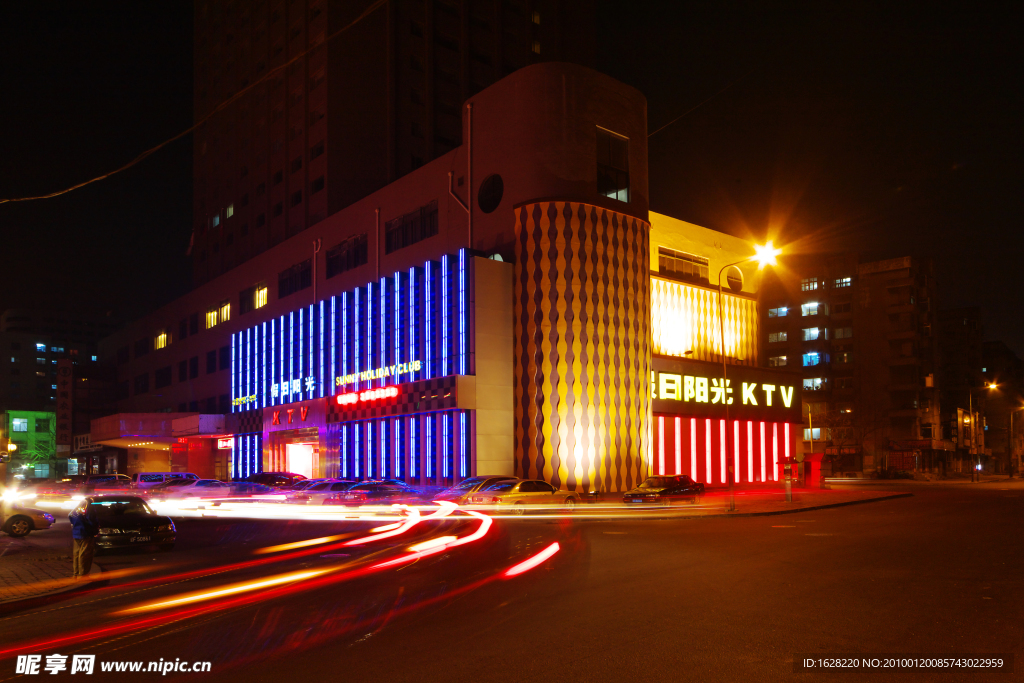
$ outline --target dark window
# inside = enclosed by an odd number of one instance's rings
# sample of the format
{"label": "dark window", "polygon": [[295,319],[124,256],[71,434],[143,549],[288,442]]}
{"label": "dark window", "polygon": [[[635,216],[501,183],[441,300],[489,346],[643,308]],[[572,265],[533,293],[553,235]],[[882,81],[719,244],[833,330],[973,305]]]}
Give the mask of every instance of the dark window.
{"label": "dark window", "polygon": [[117,400],[125,400],[129,398],[130,382],[126,380],[118,383],[116,390],[116,394]]}
{"label": "dark window", "polygon": [[279,202],[274,205],[273,210],[273,216],[276,217],[280,216],[283,212],[283,203]]}
{"label": "dark window", "polygon": [[438,212],[436,200],[418,209],[386,223],[385,253],[390,253],[438,234]]}
{"label": "dark window", "polygon": [[310,194],[314,194],[322,190],[325,185],[325,181],[324,176],[320,176],[312,181],[310,187]]}
{"label": "dark window", "polygon": [[208,374],[213,373],[217,371],[217,351],[213,350],[206,353],[206,373]]}
{"label": "dark window", "polygon": [[602,129],[597,128],[597,190],[599,194],[625,202],[629,200],[628,139]]}
{"label": "dark window", "polygon": [[322,141],[310,149],[310,160],[314,159],[318,157],[324,153],[325,149],[324,143]]}
{"label": "dark window", "polygon": [[367,263],[368,259],[368,235],[364,233],[346,239],[326,251],[326,277],[329,278]]}
{"label": "dark window", "polygon": [[134,345],[134,353],[135,359],[145,355],[149,352],[150,348],[150,343],[148,338],[142,338],[144,339],[137,340]]}
{"label": "dark window", "polygon": [[221,394],[218,399],[218,408],[217,412],[222,413],[226,413],[230,412],[230,394]]}
{"label": "dark window", "polygon": [[240,206],[244,207],[248,205],[249,201],[249,196],[247,193],[242,195],[240,202]]}
{"label": "dark window", "polygon": [[183,402],[178,404],[178,412],[181,413],[187,412],[187,403]]}
{"label": "dark window", "polygon": [[179,340],[186,338],[188,335],[188,323],[187,319],[184,319],[179,322]]}
{"label": "dark window", "polygon": [[199,356],[195,356],[189,359],[189,378],[194,379],[198,377],[199,371]]}
{"label": "dark window", "polygon": [[291,197],[291,206],[296,206],[302,202],[302,194],[301,190],[293,193]]}
{"label": "dark window", "polygon": [[129,346],[123,346],[118,349],[116,356],[117,360],[117,364],[120,365],[128,362],[129,358]]}
{"label": "dark window", "polygon": [[245,314],[255,309],[256,286],[255,285],[242,290],[239,294],[239,314]]}
{"label": "dark window", "polygon": [[215,397],[210,397],[204,401],[205,407],[204,411],[208,414],[216,413],[218,406],[218,399]]}
{"label": "dark window", "polygon": [[261,227],[265,225],[266,222],[265,213],[260,213],[257,218],[256,225],[257,227]]}
{"label": "dark window", "polygon": [[279,298],[283,298],[293,293],[312,286],[312,261],[308,259],[279,273]]}
{"label": "dark window", "polygon": [[146,394],[149,390],[149,375],[146,373],[135,377],[134,382],[134,395]]}
{"label": "dark window", "polygon": [[11,349],[14,350],[20,350],[20,343],[16,342],[12,342],[11,345]]}
{"label": "dark window", "polygon": [[154,385],[156,389],[159,389],[170,385],[172,381],[172,370],[171,366],[167,366],[159,369],[155,372],[154,379]]}
{"label": "dark window", "polygon": [[256,195],[258,196],[262,196],[264,195],[266,190],[265,183],[260,183],[256,188]]}
{"label": "dark window", "polygon": [[283,171],[278,170],[273,177],[273,182],[275,185],[281,183],[283,179]]}
{"label": "dark window", "polygon": [[178,382],[185,382],[188,378],[188,362],[185,360],[183,360],[178,363]]}
{"label": "dark window", "polygon": [[189,318],[189,334],[193,335],[198,333],[199,329],[199,313],[192,313]]}
{"label": "dark window", "polygon": [[297,157],[299,158],[294,159],[291,165],[291,172],[296,172],[302,169],[302,157]]}
{"label": "dark window", "polygon": [[190,401],[189,404],[188,411],[191,412],[198,412],[198,401]]}
{"label": "dark window", "polygon": [[230,369],[231,361],[231,351],[230,346],[224,346],[219,349],[219,370],[225,370]]}

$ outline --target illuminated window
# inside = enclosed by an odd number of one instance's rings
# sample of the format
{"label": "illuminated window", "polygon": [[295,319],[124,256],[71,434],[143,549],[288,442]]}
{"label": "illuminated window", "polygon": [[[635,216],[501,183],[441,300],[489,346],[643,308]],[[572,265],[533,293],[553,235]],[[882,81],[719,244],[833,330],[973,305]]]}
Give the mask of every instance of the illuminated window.
{"label": "illuminated window", "polygon": [[824,360],[823,355],[818,352],[809,352],[802,355],[802,365],[805,367],[809,367],[819,365]]}
{"label": "illuminated window", "polygon": [[807,441],[812,439],[817,440],[821,440],[821,428],[817,428],[810,429],[806,428],[803,430],[804,434],[804,440]]}
{"label": "illuminated window", "polygon": [[28,418],[12,418],[12,432],[28,432]]}
{"label": "illuminated window", "polygon": [[801,291],[813,291],[818,289],[818,278],[813,277],[802,279],[801,284]]}
{"label": "illuminated window", "polygon": [[206,316],[206,329],[209,329],[217,325],[218,321],[218,313],[217,308],[212,308],[207,311]]}
{"label": "illuminated window", "polygon": [[821,339],[827,339],[827,331],[823,328],[818,328],[805,328],[802,330],[803,336],[803,341],[811,341]]}
{"label": "illuminated window", "polygon": [[225,216],[226,218],[230,218],[233,216],[234,212],[233,204],[229,204],[231,205],[228,205],[225,211]]}
{"label": "illuminated window", "polygon": [[832,309],[833,314],[837,314],[848,313],[851,311],[851,304],[848,302],[842,303],[833,304]]}
{"label": "illuminated window", "polygon": [[659,274],[666,276],[684,279],[709,281],[709,259],[704,257],[659,246]]}
{"label": "illuminated window", "polygon": [[42,343],[36,343],[36,348],[38,352],[45,352],[46,350],[46,344]]}
{"label": "illuminated window", "polygon": [[229,301],[225,301],[220,304],[219,309],[219,322],[225,322],[230,320],[231,305]]}
{"label": "illuminated window", "polygon": [[534,53],[539,55],[541,51],[540,46],[540,42],[538,41],[533,41],[531,47],[531,51]]}
{"label": "illuminated window", "polygon": [[53,346],[55,347],[51,347],[51,352],[58,353],[63,353],[65,349],[63,348],[65,347],[59,347]]}
{"label": "illuminated window", "polygon": [[255,294],[254,308],[260,308],[266,305],[268,301],[268,287],[262,283],[257,286]]}
{"label": "illuminated window", "polygon": [[801,315],[806,316],[823,315],[827,314],[827,305],[823,303],[812,302],[801,305]]}
{"label": "illuminated window", "polygon": [[821,378],[805,378],[803,381],[803,390],[814,391],[826,389],[826,380]]}
{"label": "illuminated window", "polygon": [[628,139],[624,137],[598,127],[596,131],[597,147],[597,188],[598,194],[625,202],[629,202],[629,186]]}
{"label": "illuminated window", "polygon": [[835,334],[835,339],[843,339],[852,338],[853,334],[852,327],[844,327],[842,328],[835,328],[834,332]]}
{"label": "illuminated window", "polygon": [[834,288],[843,288],[852,286],[852,277],[843,277],[841,278],[836,278],[834,281]]}
{"label": "illuminated window", "polygon": [[[40,358],[36,357],[36,363],[45,365],[46,363],[46,359],[44,358]],[[16,358],[12,357],[11,362],[15,362]]]}
{"label": "illuminated window", "polygon": [[537,11],[533,11],[531,16],[531,20],[533,24],[539,25],[540,23],[540,13]]}
{"label": "illuminated window", "polygon": [[98,361],[98,356],[96,355],[92,355],[91,357],[91,361]]}
{"label": "illuminated window", "polygon": [[170,337],[167,331],[165,330],[158,333],[155,338],[154,345],[155,350],[166,348],[170,341]]}
{"label": "illuminated window", "polygon": [[853,362],[853,353],[849,351],[842,351],[837,354],[836,363],[843,364],[848,364]]}
{"label": "illuminated window", "polygon": [[782,367],[787,365],[787,356],[777,356],[769,357],[769,367]]}
{"label": "illuminated window", "polygon": [[212,217],[211,223],[212,227],[218,227],[220,224],[220,215],[218,214]]}
{"label": "illuminated window", "polygon": [[768,309],[768,317],[771,318],[779,317],[783,317],[787,316],[788,312],[788,307],[779,307],[777,308],[772,308]]}
{"label": "illuminated window", "polygon": [[774,343],[783,342],[787,341],[788,337],[788,333],[784,331],[779,332],[775,332],[768,335],[768,339],[769,343]]}
{"label": "illuminated window", "polygon": [[243,290],[239,295],[239,310],[240,314],[244,314],[267,305],[268,291],[266,283],[259,283]]}
{"label": "illuminated window", "polygon": [[837,389],[853,389],[853,377],[839,377],[835,379]]}

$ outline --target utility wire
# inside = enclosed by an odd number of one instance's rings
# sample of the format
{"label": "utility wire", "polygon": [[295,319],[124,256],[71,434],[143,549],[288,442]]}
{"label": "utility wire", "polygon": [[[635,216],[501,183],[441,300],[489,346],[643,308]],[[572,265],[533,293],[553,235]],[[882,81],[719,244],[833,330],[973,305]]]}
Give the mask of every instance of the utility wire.
{"label": "utility wire", "polygon": [[354,20],[326,38],[323,42],[311,47],[278,66],[273,68],[260,78],[243,88],[226,100],[222,102],[208,114],[189,128],[145,151],[129,162],[114,170],[64,189],[43,195],[0,199],[0,204],[53,198],[65,194],[107,178],[130,168],[169,144],[195,131],[215,115],[225,109],[255,87],[281,72],[295,62],[357,24],[384,4],[388,0],[376,0]]}
{"label": "utility wire", "polygon": [[720,90],[690,109],[686,111],[654,131],[648,134],[648,139],[672,125],[689,114],[696,110],[725,92],[738,82],[747,76],[751,72],[748,72],[733,80]]}

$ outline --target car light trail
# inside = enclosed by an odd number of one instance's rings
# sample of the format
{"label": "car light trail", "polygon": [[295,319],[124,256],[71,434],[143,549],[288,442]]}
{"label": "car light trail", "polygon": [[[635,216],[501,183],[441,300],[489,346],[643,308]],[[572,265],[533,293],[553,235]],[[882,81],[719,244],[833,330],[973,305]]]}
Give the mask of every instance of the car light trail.
{"label": "car light trail", "polygon": [[417,544],[409,547],[408,550],[412,552],[418,552],[440,546],[444,546],[457,539],[457,536],[441,536]]}
{"label": "car light trail", "polygon": [[369,531],[372,533],[379,533],[399,528],[402,526],[402,523],[394,523],[374,528]]}
{"label": "car light trail", "polygon": [[408,520],[390,531],[375,534],[346,542],[344,545],[349,546],[359,545],[381,539],[394,537],[403,534],[421,521],[420,514],[418,510],[414,508],[409,508],[405,506],[401,506],[404,510],[409,515]]}
{"label": "car light trail", "polygon": [[558,542],[555,542],[536,555],[514,566],[505,572],[503,576],[509,578],[519,575],[537,567],[557,553],[560,549]]}
{"label": "car light trail", "polygon": [[255,549],[254,554],[266,554],[308,547],[341,540],[352,536],[355,534],[344,534],[312,539]]}
{"label": "car light trail", "polygon": [[311,570],[307,571],[289,573],[266,579],[241,583],[216,590],[189,594],[175,599],[148,604],[112,613],[116,615],[122,615],[161,609],[193,603],[284,584],[300,581],[329,572],[330,570]]}

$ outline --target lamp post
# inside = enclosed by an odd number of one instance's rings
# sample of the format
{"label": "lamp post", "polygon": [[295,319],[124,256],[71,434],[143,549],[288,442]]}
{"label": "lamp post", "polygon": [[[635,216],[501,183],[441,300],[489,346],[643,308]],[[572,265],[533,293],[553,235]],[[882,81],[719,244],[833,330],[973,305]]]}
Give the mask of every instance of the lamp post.
{"label": "lamp post", "polygon": [[[970,450],[974,449],[976,440],[975,438],[977,423],[973,411],[973,389],[968,385],[969,405],[969,415],[968,422],[971,426],[971,438],[969,448],[969,455],[971,455]],[[972,464],[972,484],[977,479],[980,483],[980,476],[979,472],[980,464],[980,456]],[[979,387],[979,389],[991,390],[996,389],[998,385],[995,382],[986,384],[984,387]]]}
{"label": "lamp post", "polygon": [[[726,347],[724,329],[724,301],[722,281],[722,276],[727,269],[749,262],[757,261],[759,270],[767,266],[776,266],[776,256],[780,254],[781,250],[775,249],[772,241],[768,241],[764,246],[754,245],[755,255],[739,261],[725,265],[720,270],[718,276],[718,310],[720,326],[720,354],[723,372],[722,379],[723,400],[725,408],[725,420],[727,435],[729,428],[729,400],[725,390],[727,383],[727,376]],[[729,473],[730,511],[735,511],[734,482],[737,473],[731,467],[726,469]]]}
{"label": "lamp post", "polygon": [[1024,410],[1024,406],[1009,410],[1008,450],[1008,478],[1013,478],[1013,468],[1015,452],[1015,442],[1013,436],[1013,419],[1014,413]]}

